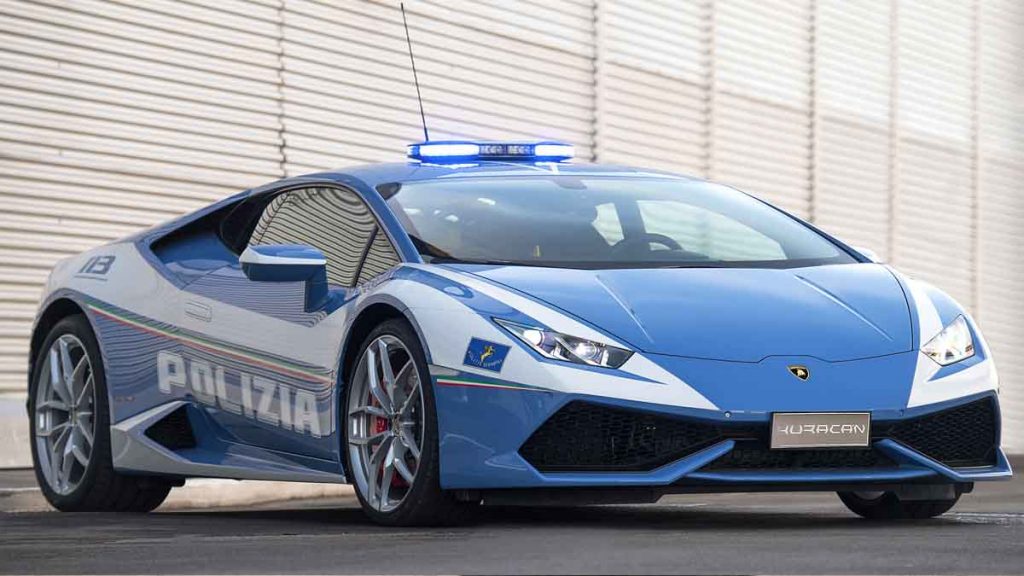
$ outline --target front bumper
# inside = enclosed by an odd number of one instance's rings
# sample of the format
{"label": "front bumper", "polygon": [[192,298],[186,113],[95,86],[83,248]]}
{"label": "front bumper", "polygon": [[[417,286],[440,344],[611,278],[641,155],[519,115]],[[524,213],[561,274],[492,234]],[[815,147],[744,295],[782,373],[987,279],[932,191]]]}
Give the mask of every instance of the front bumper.
{"label": "front bumper", "polygon": [[872,446],[868,449],[772,451],[767,448],[771,413],[731,413],[651,405],[543,391],[436,387],[441,425],[442,486],[451,489],[494,489],[583,487],[606,488],[649,487],[729,490],[807,488],[818,484],[823,491],[839,486],[894,485],[908,483],[960,483],[1011,478],[1012,470],[999,445],[999,408],[996,394],[985,393],[912,409],[872,411]]}

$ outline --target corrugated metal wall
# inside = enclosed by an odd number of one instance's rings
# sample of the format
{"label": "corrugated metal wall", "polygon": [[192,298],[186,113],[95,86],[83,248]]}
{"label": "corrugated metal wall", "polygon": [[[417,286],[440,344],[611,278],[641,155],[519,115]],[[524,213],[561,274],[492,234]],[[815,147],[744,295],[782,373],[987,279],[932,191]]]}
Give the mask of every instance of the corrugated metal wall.
{"label": "corrugated metal wall", "polygon": [[823,0],[818,3],[815,55],[815,195],[814,212],[816,223],[854,245],[870,247],[884,257],[891,255],[890,239],[892,218],[891,204],[893,149],[892,117],[895,73],[891,56],[894,44],[893,29],[894,7],[890,0],[863,0],[855,3],[842,0]]}
{"label": "corrugated metal wall", "polygon": [[1024,152],[1024,127],[1021,120],[1024,115],[1024,76],[1022,36],[1024,29],[1024,5],[1018,0],[993,0],[982,3],[975,11],[975,113],[976,117],[973,146],[975,231],[973,258],[963,264],[973,268],[973,306],[997,358],[1000,373],[1004,422],[1004,440],[1017,452],[1024,452],[1024,346],[1024,298],[1020,295],[1024,284],[1024,256],[1021,251],[1024,232]]}
{"label": "corrugated metal wall", "polygon": [[[593,18],[591,2],[479,2],[467,10],[447,1],[411,2],[407,8],[425,106],[429,113],[431,137],[518,138],[553,138],[576,142],[585,156],[590,156],[590,134],[593,128]],[[406,143],[423,139],[401,16],[395,2],[318,2],[310,0],[285,0],[282,12],[283,86],[286,172],[290,175],[355,163],[402,159]]]}
{"label": "corrugated metal wall", "polygon": [[23,390],[29,328],[44,277],[55,260],[179,214],[236,191],[282,175],[279,30],[277,6],[245,2],[210,1],[207,6],[156,0],[122,3],[87,0],[30,2],[6,0],[0,3],[0,285],[0,390]]}
{"label": "corrugated metal wall", "polygon": [[[1024,451],[1024,363],[1016,352],[1024,347],[1024,304],[1015,292],[1024,285],[1020,248],[1024,218],[1021,108],[1024,6],[1017,0],[693,0],[598,0],[453,2],[424,0],[407,5],[429,123],[434,136],[552,138],[572,141],[582,157],[690,172],[731,183],[778,203],[856,245],[872,248],[905,270],[937,284],[970,306],[986,329],[1004,379],[1007,443]],[[354,163],[401,159],[405,144],[422,136],[397,2],[292,0],[0,0],[0,391],[23,391],[28,330],[42,280],[54,260],[267,180]]]}

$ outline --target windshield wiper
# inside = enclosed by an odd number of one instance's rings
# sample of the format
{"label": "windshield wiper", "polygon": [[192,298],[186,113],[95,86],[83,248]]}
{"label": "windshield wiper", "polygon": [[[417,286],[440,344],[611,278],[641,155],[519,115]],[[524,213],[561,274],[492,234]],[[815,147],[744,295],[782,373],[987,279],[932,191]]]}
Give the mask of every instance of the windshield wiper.
{"label": "windshield wiper", "polygon": [[679,269],[692,268],[728,268],[729,266],[721,263],[703,262],[695,262],[691,263],[681,263],[669,264],[657,267],[661,268]]}
{"label": "windshield wiper", "polygon": [[435,256],[427,254],[430,258],[429,263],[448,264],[462,264],[485,265],[518,266],[543,266],[543,264],[535,264],[525,262],[506,260],[470,259],[454,257],[455,256]]}
{"label": "windshield wiper", "polygon": [[680,269],[703,268],[730,268],[728,264],[709,262],[677,263],[670,264],[649,262],[627,263],[616,263],[596,261],[592,262],[536,262],[509,260],[461,258],[445,255],[421,254],[429,259],[429,263],[446,264],[459,264],[505,266],[543,267],[552,268],[589,269],[593,270],[623,268]]}

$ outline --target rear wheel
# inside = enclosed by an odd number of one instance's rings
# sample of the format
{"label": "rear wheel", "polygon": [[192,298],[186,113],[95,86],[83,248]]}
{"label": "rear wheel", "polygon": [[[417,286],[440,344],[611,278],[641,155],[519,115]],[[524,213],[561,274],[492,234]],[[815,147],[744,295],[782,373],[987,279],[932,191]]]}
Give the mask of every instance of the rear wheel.
{"label": "rear wheel", "polygon": [[459,501],[440,488],[439,458],[437,420],[433,392],[424,353],[416,335],[405,321],[397,319],[384,322],[370,333],[362,344],[356,366],[352,368],[346,393],[344,442],[348,472],[364,511],[376,522],[391,525],[421,525],[457,523],[464,520],[473,505]]}
{"label": "rear wheel", "polygon": [[62,511],[116,511],[147,512],[159,506],[170,492],[171,484],[164,479],[120,474],[113,470],[109,434],[110,419],[107,391],[102,361],[96,340],[85,317],[76,315],[62,319],[56,324],[45,339],[33,364],[29,401],[31,444],[35,473],[42,492],[50,504]]}
{"label": "rear wheel", "polygon": [[956,490],[954,498],[943,500],[900,500],[894,492],[838,492],[839,499],[853,512],[865,518],[875,520],[920,519],[932,518],[943,514],[951,509],[959,501],[960,491]]}

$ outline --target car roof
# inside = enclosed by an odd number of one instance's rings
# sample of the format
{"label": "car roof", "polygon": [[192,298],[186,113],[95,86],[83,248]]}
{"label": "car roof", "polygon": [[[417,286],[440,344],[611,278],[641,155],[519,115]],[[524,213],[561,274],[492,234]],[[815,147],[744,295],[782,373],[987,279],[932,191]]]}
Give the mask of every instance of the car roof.
{"label": "car roof", "polygon": [[543,163],[481,161],[470,164],[431,164],[415,162],[369,164],[309,175],[308,177],[328,179],[343,182],[355,179],[374,189],[380,184],[454,178],[513,176],[581,175],[611,177],[652,177],[691,180],[701,180],[694,177],[657,170],[607,164],[579,163]]}

